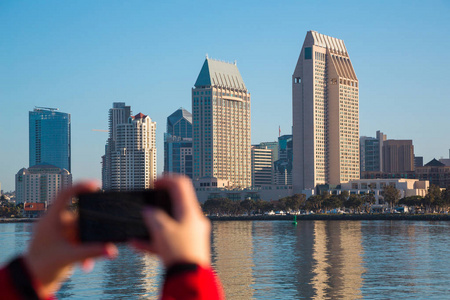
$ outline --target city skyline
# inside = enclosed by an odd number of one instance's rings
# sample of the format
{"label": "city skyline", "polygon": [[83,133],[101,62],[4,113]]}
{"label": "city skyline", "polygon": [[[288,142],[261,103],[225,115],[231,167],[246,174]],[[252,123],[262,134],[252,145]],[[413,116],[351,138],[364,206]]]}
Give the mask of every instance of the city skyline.
{"label": "city skyline", "polygon": [[[252,144],[277,140],[279,125],[283,134],[291,134],[291,77],[298,53],[307,31],[312,30],[345,40],[360,83],[360,135],[370,136],[379,129],[394,139],[412,139],[416,155],[423,156],[425,162],[448,155],[449,140],[447,112],[446,73],[450,63],[443,58],[450,42],[446,34],[450,28],[448,18],[449,4],[444,2],[423,3],[415,2],[407,6],[391,2],[363,3],[352,1],[341,7],[334,2],[303,5],[276,3],[262,7],[255,2],[230,4],[229,9],[214,3],[208,5],[216,14],[204,14],[182,2],[130,5],[111,2],[106,11],[101,4],[82,1],[68,5],[51,1],[46,4],[4,1],[0,10],[1,32],[4,42],[0,63],[3,67],[1,86],[0,136],[3,146],[0,152],[0,181],[5,191],[14,190],[14,174],[28,163],[28,142],[27,113],[35,106],[57,107],[72,115],[72,170],[74,181],[84,178],[101,178],[100,159],[108,135],[91,129],[107,129],[107,110],[113,102],[122,101],[147,113],[159,124],[157,131],[158,173],[162,173],[163,161],[162,148],[166,116],[181,106],[191,111],[190,92],[205,54],[231,61],[236,61],[252,95]],[[430,48],[437,40],[440,46]],[[19,121],[11,125],[12,118]]]}

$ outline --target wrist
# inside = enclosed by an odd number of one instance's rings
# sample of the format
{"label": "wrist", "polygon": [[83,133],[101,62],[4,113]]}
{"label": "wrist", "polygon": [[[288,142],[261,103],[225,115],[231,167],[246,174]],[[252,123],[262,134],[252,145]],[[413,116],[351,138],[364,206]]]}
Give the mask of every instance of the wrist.
{"label": "wrist", "polygon": [[22,259],[24,268],[25,268],[28,275],[32,279],[34,289],[38,295],[39,299],[53,299],[54,292],[51,286],[52,284],[47,283],[44,275],[49,275],[41,273],[46,269],[39,265],[40,259],[34,258],[27,252]]}
{"label": "wrist", "polygon": [[42,292],[42,286],[41,282],[37,279],[31,271],[26,261],[25,257],[19,257],[15,259],[8,265],[8,269],[14,286],[24,299],[46,299],[50,298],[53,294],[48,294],[44,295]]}
{"label": "wrist", "polygon": [[210,256],[206,255],[199,257],[194,256],[190,257],[185,255],[181,256],[177,257],[179,258],[164,259],[164,257],[162,257],[163,262],[166,269],[167,270],[177,265],[197,265],[203,267],[209,267],[211,264]]}

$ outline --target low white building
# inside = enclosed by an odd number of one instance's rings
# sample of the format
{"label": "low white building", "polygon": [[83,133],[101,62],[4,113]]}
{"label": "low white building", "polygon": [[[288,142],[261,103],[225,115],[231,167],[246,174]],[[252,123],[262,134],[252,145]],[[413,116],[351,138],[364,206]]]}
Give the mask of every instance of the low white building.
{"label": "low white building", "polygon": [[35,203],[43,202],[50,206],[60,190],[64,189],[72,185],[72,176],[66,169],[62,169],[50,164],[41,164],[28,168],[22,168],[16,175],[16,193],[15,191],[16,199],[16,204],[27,202],[28,203],[32,202]]}
{"label": "low white building", "polygon": [[[258,200],[259,199],[269,201],[276,200],[293,195],[292,185],[264,185],[259,187],[255,187],[242,189],[231,189],[227,181],[214,178],[202,178],[194,181],[193,182],[199,202],[202,203],[209,199],[214,199],[227,198],[234,201],[240,201],[248,199]],[[308,197],[314,194],[314,190],[302,191]]]}
{"label": "low white building", "polygon": [[367,194],[371,193],[375,196],[376,204],[379,204],[379,200],[383,198],[382,194],[383,190],[386,186],[393,186],[400,191],[400,198],[412,196],[420,196],[424,197],[427,193],[429,186],[429,181],[421,181],[417,179],[362,179],[358,180],[352,180],[345,183],[341,183],[341,189],[339,190],[335,189],[330,192],[339,193],[343,191],[347,191],[351,194]]}

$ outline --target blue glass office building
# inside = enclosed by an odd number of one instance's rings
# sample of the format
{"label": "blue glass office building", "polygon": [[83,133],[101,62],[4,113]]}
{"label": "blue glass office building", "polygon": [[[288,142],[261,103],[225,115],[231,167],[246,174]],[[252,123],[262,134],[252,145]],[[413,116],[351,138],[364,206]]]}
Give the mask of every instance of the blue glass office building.
{"label": "blue glass office building", "polygon": [[192,114],[181,107],[167,118],[167,132],[165,133],[164,146],[164,172],[183,174],[191,178],[193,177],[192,150]]}
{"label": "blue glass office building", "polygon": [[70,114],[60,112],[56,109],[48,108],[37,108],[29,112],[29,163],[30,167],[40,164],[45,163],[53,165],[71,172],[71,123]]}

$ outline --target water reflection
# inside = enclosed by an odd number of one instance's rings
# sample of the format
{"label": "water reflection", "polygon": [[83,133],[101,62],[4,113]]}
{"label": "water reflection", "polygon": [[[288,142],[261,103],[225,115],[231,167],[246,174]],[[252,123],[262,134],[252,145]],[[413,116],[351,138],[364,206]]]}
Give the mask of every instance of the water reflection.
{"label": "water reflection", "polygon": [[253,275],[252,268],[254,267],[252,259],[253,254],[252,231],[252,222],[243,222],[238,221],[234,222],[213,222],[212,247],[212,259],[213,265],[222,281],[228,299],[251,299],[253,296],[253,289],[249,287],[253,284]]}
{"label": "water reflection", "polygon": [[300,222],[297,227],[288,222],[275,222],[214,222],[213,227],[213,253],[214,263],[222,280],[228,297],[232,299],[355,299],[362,298],[363,275],[365,271],[363,264],[363,248],[361,242],[361,222]]}
{"label": "water reflection", "polygon": [[329,290],[329,277],[328,270],[330,266],[327,261],[328,252],[327,245],[327,236],[324,222],[316,222],[314,228],[313,258],[315,263],[312,267],[312,272],[314,276],[311,281],[311,284],[315,292],[313,299],[324,299],[326,294],[327,290]]}
{"label": "water reflection", "polygon": [[120,254],[117,259],[110,261],[105,261],[104,270],[105,277],[103,281],[105,295],[111,295],[105,299],[157,299],[159,287],[161,279],[160,273],[161,273],[158,260],[154,257],[146,256],[138,253],[126,246],[120,246],[119,249]]}
{"label": "water reflection", "polygon": [[[442,299],[447,298],[450,275],[449,259],[450,255],[450,222],[372,221],[300,221],[296,227],[287,221],[261,221],[257,222],[213,222],[212,245],[213,263],[219,274],[229,299]],[[99,261],[92,273],[84,274],[78,269],[57,295],[61,299],[157,299],[163,272],[157,259],[139,255],[127,247],[121,246],[119,259],[112,261]],[[0,263],[4,263],[16,253],[23,251],[30,236],[32,224],[0,224]]]}

